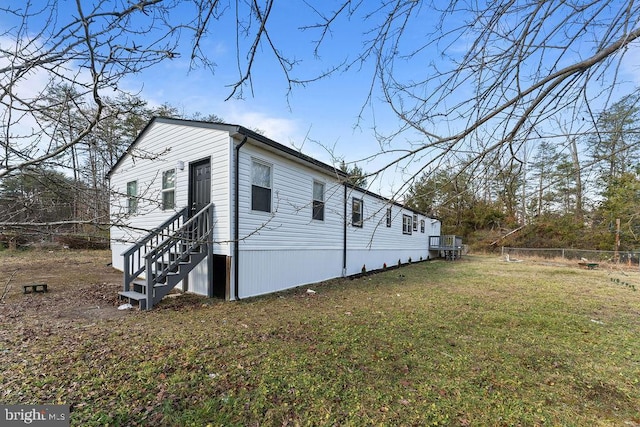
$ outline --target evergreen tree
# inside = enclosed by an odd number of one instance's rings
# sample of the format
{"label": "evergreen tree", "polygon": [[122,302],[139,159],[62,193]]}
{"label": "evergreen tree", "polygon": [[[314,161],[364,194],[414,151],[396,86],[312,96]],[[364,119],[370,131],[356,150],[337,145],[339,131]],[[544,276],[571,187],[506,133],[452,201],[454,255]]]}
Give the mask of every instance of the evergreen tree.
{"label": "evergreen tree", "polygon": [[25,223],[30,222],[41,223],[67,221],[72,220],[74,216],[73,195],[77,189],[76,182],[59,172],[51,170],[29,169],[0,181],[0,222],[17,223]]}
{"label": "evergreen tree", "polygon": [[530,203],[534,213],[539,216],[545,213],[568,213],[574,209],[575,188],[573,164],[567,154],[559,151],[557,145],[544,139],[538,146],[530,165],[531,177],[535,187]]}
{"label": "evergreen tree", "polygon": [[595,163],[599,178],[605,183],[605,188],[609,188],[609,183],[632,169],[640,159],[640,92],[636,92],[624,97],[598,116],[594,136],[588,139],[588,145],[589,155]]}
{"label": "evergreen tree", "polygon": [[600,204],[597,210],[595,227],[605,232],[606,238],[602,241],[600,249],[613,250],[615,243],[615,227],[616,219],[620,219],[621,227],[621,241],[620,250],[630,250],[640,248],[640,165],[634,171],[626,172],[612,179],[603,194],[604,199]]}
{"label": "evergreen tree", "polygon": [[352,185],[362,188],[366,187],[368,181],[365,172],[356,164],[350,167],[342,159],[339,165],[340,170],[348,174],[347,182]]}

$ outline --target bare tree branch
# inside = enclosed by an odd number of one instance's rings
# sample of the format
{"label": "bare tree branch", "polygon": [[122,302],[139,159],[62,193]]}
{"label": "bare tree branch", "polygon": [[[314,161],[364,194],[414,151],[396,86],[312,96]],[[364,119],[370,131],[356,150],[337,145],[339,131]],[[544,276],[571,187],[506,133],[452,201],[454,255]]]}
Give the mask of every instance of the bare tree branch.
{"label": "bare tree branch", "polygon": [[8,278],[4,285],[2,293],[0,296],[0,304],[4,304],[7,295],[11,288],[11,283],[16,274],[17,274],[18,270],[15,270]]}

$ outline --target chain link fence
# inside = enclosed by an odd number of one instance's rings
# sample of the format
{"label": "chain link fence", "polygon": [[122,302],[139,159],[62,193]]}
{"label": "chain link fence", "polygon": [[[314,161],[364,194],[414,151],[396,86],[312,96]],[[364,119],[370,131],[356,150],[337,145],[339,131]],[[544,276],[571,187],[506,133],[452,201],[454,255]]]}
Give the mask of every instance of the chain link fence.
{"label": "chain link fence", "polygon": [[558,259],[594,262],[599,263],[621,264],[631,267],[635,266],[640,268],[640,249],[632,251],[619,251],[616,255],[616,251],[589,250],[566,248],[524,248],[502,247],[502,256],[509,255],[510,258],[529,258]]}

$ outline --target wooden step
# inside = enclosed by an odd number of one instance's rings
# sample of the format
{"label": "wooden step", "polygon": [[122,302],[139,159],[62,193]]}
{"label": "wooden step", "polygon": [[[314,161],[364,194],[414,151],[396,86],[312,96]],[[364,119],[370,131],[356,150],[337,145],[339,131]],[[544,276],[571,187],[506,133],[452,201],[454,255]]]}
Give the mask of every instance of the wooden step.
{"label": "wooden step", "polygon": [[117,293],[122,297],[138,301],[146,299],[146,295],[142,293],[134,291],[121,291]]}
{"label": "wooden step", "polygon": [[131,286],[133,290],[133,292],[142,293],[144,294],[144,290],[146,289],[146,281],[142,279],[137,279],[131,282]]}
{"label": "wooden step", "polygon": [[[129,292],[143,293],[141,294],[143,294],[147,291],[145,291],[147,284],[146,286],[146,281],[142,280],[137,280],[131,283],[133,284],[134,290]],[[164,282],[155,283],[153,287],[156,288],[161,288],[168,285],[163,281]],[[178,275],[177,273],[170,273],[164,278],[170,277],[174,277]],[[136,287],[140,289],[136,291]]]}
{"label": "wooden step", "polygon": [[146,295],[142,293],[134,291],[120,291],[118,293],[121,298],[125,298],[129,300],[131,303],[131,300],[137,301],[140,309],[143,310],[146,308]]}
{"label": "wooden step", "polygon": [[190,261],[191,256],[188,256],[184,258],[186,259],[179,260],[176,264],[174,259],[171,263],[164,261],[160,261],[156,262],[156,266],[158,270],[161,270],[168,267],[172,264],[173,264],[173,269],[176,269],[183,265],[188,265],[192,262]]}

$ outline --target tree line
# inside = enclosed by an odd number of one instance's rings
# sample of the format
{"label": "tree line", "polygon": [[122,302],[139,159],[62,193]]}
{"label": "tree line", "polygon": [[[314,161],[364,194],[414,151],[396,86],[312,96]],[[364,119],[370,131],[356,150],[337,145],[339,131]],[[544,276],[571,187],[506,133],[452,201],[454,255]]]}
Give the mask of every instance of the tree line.
{"label": "tree line", "polygon": [[[491,156],[474,165],[467,159],[423,174],[409,189],[406,200],[411,207],[433,214],[442,220],[444,233],[462,235],[475,246],[486,249],[501,245],[542,248],[547,247],[570,247],[586,249],[615,250],[617,233],[620,238],[619,250],[640,250],[640,94],[636,91],[616,102],[609,108],[599,113],[594,128],[579,135],[565,134],[554,140],[543,138],[524,141],[514,156]],[[521,229],[504,240],[500,238],[515,229]],[[620,228],[616,227],[616,220],[620,220]]]}

